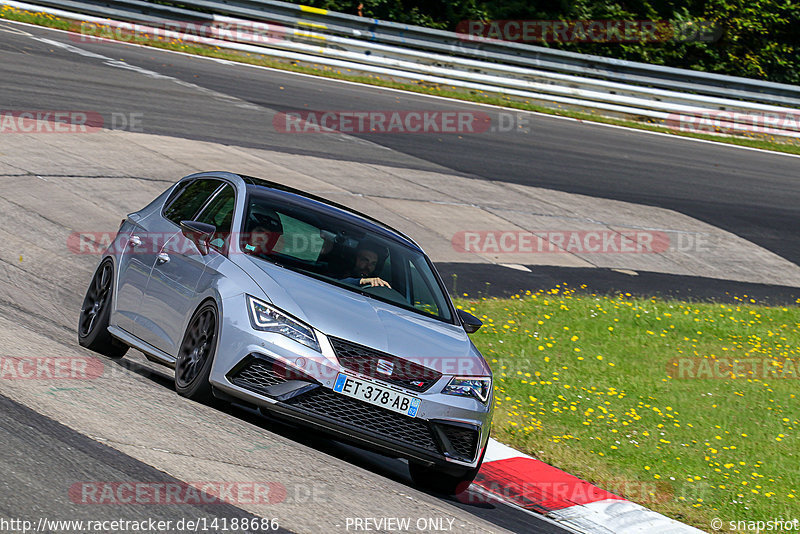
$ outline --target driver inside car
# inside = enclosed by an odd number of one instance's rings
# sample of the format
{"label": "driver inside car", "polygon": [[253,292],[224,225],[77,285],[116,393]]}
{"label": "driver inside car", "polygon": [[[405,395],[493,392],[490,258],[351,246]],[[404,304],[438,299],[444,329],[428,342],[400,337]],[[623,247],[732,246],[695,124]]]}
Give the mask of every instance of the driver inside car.
{"label": "driver inside car", "polygon": [[358,286],[381,287],[391,288],[390,284],[379,277],[374,276],[380,255],[376,247],[362,243],[357,249],[353,266],[351,270],[350,276],[340,280],[345,283]]}

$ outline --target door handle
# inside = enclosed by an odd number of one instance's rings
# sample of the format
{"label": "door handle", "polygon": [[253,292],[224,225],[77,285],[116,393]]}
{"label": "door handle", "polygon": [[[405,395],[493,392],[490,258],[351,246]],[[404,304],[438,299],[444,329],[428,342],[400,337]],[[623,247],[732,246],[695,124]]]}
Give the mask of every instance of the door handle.
{"label": "door handle", "polygon": [[156,263],[159,265],[167,263],[170,261],[170,256],[166,253],[163,252],[158,254]]}
{"label": "door handle", "polygon": [[135,235],[132,235],[129,241],[129,245],[132,247],[136,247],[141,246],[142,242],[141,238]]}

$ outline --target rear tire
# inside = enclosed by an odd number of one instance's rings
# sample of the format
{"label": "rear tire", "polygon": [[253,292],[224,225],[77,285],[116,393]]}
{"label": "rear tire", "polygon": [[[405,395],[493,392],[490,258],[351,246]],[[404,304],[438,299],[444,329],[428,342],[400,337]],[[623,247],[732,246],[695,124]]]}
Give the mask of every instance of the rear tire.
{"label": "rear tire", "polygon": [[113,288],[114,268],[112,259],[106,259],[100,263],[94,274],[81,308],[78,325],[78,342],[82,346],[111,358],[117,359],[125,355],[129,347],[112,336],[108,331],[111,306],[113,299]]}
{"label": "rear tire", "polygon": [[180,395],[202,403],[209,403],[213,401],[212,387],[209,380],[212,365],[215,353],[219,328],[217,308],[212,302],[207,302],[196,311],[188,325],[176,359],[175,374],[175,389]]}
{"label": "rear tire", "polygon": [[453,475],[445,472],[435,467],[429,467],[409,461],[409,471],[413,482],[420,487],[439,493],[447,495],[457,495],[467,490],[477,475],[483,462],[488,442],[482,452],[477,466],[467,470],[461,475]]}

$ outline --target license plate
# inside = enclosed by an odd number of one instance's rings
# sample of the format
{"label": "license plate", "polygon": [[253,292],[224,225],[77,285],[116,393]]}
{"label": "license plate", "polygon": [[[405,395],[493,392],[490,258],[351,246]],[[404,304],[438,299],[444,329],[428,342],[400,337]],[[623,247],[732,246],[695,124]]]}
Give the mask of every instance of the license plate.
{"label": "license plate", "polygon": [[340,373],[337,377],[333,388],[335,392],[358,399],[371,404],[415,418],[421,402],[419,399],[376,384]]}

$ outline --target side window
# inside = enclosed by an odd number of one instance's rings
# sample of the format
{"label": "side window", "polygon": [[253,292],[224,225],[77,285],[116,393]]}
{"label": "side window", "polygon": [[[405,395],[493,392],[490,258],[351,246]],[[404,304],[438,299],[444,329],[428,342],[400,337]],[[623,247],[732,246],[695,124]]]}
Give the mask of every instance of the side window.
{"label": "side window", "polygon": [[413,290],[412,298],[413,300],[412,304],[416,309],[430,313],[434,315],[440,315],[440,310],[435,298],[429,288],[428,283],[421,275],[414,263],[410,263],[411,286]]}
{"label": "side window", "polygon": [[164,216],[171,221],[179,225],[181,220],[192,220],[195,216],[197,212],[209,198],[213,192],[217,190],[221,184],[219,180],[201,179],[193,182],[184,188],[170,204],[164,209]]}
{"label": "side window", "polygon": [[211,245],[224,250],[229,239],[232,225],[232,221],[235,209],[235,195],[233,187],[229,185],[225,185],[214,197],[211,201],[195,219],[199,222],[215,225],[216,229],[215,234],[211,241]]}
{"label": "side window", "polygon": [[430,289],[436,283],[429,272],[421,272],[413,260],[409,264],[409,273],[411,285],[411,305],[417,309],[437,316],[449,319],[450,315],[447,310],[447,306],[437,297],[437,293]]}

